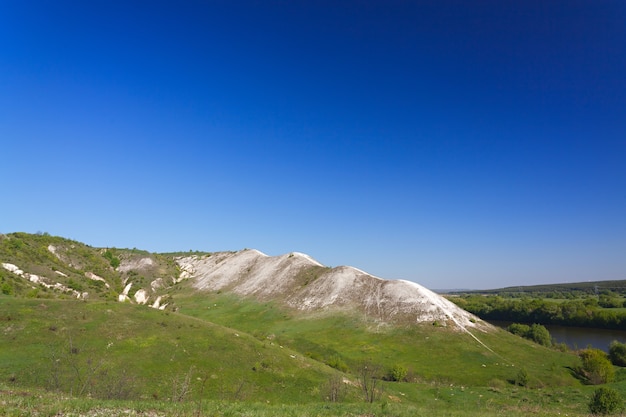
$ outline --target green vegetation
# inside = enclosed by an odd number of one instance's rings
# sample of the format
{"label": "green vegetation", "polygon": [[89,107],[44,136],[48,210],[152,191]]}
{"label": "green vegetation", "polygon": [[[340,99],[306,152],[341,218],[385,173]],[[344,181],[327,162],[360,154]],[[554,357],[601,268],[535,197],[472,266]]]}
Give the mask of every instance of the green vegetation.
{"label": "green vegetation", "polygon": [[[482,295],[469,294],[465,295],[449,297],[449,299],[461,307],[485,320],[508,321],[522,323],[539,323],[543,325],[551,324],[570,326],[612,329],[626,329],[626,310],[619,308],[609,308],[601,307],[599,303],[599,297],[594,295],[586,295],[582,298],[573,300],[534,298],[530,296],[518,297],[506,297],[502,295]],[[623,303],[621,297],[619,303]]]}
{"label": "green vegetation", "polygon": [[549,331],[543,326],[538,324],[534,324],[530,326],[523,324],[518,323],[514,323],[509,325],[507,329],[510,333],[520,336],[533,341],[541,345],[549,347],[552,345],[551,338]]}
{"label": "green vegetation", "polygon": [[110,264],[112,268],[116,268],[120,266],[120,259],[114,255],[113,251],[107,249],[104,253],[103,256],[107,259],[108,259]]}
{"label": "green vegetation", "polygon": [[[137,289],[148,287],[151,282],[161,279],[165,288],[179,275],[179,268],[172,257],[130,249],[99,249],[68,239],[42,234],[13,233],[6,235],[0,235],[0,262],[14,265],[27,275],[19,276],[0,267],[0,293],[19,297],[67,299],[81,297],[84,292],[89,299],[109,300],[115,301],[125,285],[132,283],[131,297]],[[167,296],[166,291],[154,293],[154,296]],[[29,278],[34,274],[39,278],[36,284]],[[53,288],[57,283],[63,287]]]}
{"label": "green vegetation", "polygon": [[619,393],[613,389],[605,387],[601,387],[595,391],[589,403],[589,411],[593,414],[598,414],[603,415],[614,414],[622,411],[624,407],[623,405],[623,401]]}
{"label": "green vegetation", "polygon": [[316,391],[322,383],[335,374],[334,370],[273,343],[260,341],[244,333],[188,317],[123,303],[65,301],[61,300],[23,300],[5,297],[0,304],[0,318],[3,331],[0,341],[0,381],[8,381],[20,387],[41,387],[74,395],[106,399],[163,399],[196,400],[200,394],[208,398],[231,400],[263,399],[273,402],[291,398],[300,402],[319,401],[319,395]]}
{"label": "green vegetation", "polygon": [[579,354],[582,362],[579,373],[587,383],[595,385],[608,383],[613,381],[615,377],[615,370],[606,353],[601,350],[592,348],[583,349]]}
{"label": "green vegetation", "polygon": [[[0,235],[0,261],[66,286],[69,290],[52,289],[0,267],[0,414],[10,416],[50,415],[63,416],[131,415],[154,416],[415,416],[546,416],[557,415],[582,416],[595,404],[611,404],[605,393],[595,399],[596,382],[622,396],[626,393],[626,369],[606,367],[607,357],[592,351],[586,353],[562,352],[550,348],[544,326],[521,324],[513,326],[514,334],[498,329],[487,332],[471,330],[471,334],[449,326],[408,323],[401,325],[385,324],[349,310],[303,314],[276,302],[262,302],[223,292],[197,292],[190,281],[177,282],[179,271],[173,257],[131,249],[100,249],[55,236],[18,234]],[[131,282],[130,297],[138,288],[149,289],[151,297],[161,296],[169,305],[165,312],[132,303],[119,303],[116,296]],[[297,277],[301,286],[313,282],[323,269],[312,269]],[[617,366],[623,344],[616,342],[611,358]],[[78,299],[72,291],[90,293],[88,298]]]}
{"label": "green vegetation", "polygon": [[617,341],[612,341],[609,347],[609,357],[611,361],[614,365],[622,367],[626,367],[626,343],[621,343]]}
{"label": "green vegetation", "polygon": [[456,294],[469,294],[498,295],[509,298],[514,297],[548,298],[559,299],[573,299],[582,298],[589,295],[596,295],[604,293],[619,294],[626,297],[626,280],[614,280],[612,281],[598,281],[573,283],[551,284],[528,286],[520,286],[497,289],[456,292]]}
{"label": "green vegetation", "polygon": [[[232,295],[212,293],[199,295],[192,292],[180,291],[176,300],[180,313],[251,333],[260,340],[271,340],[281,345],[303,353],[309,357],[332,365],[339,357],[347,366],[349,372],[355,373],[360,363],[376,357],[378,364],[382,366],[381,377],[398,364],[407,368],[407,378],[413,382],[418,381],[433,382],[442,381],[470,385],[480,384],[487,387],[492,380],[508,381],[517,373],[516,366],[536,362],[527,369],[536,382],[543,381],[550,385],[575,384],[566,367],[575,367],[578,362],[574,354],[567,355],[542,347],[539,355],[536,345],[503,331],[488,333],[478,332],[476,336],[494,351],[487,350],[468,334],[447,328],[437,328],[436,332],[431,325],[413,325],[401,327],[379,326],[358,316],[347,314],[321,314],[312,318],[292,314],[271,303],[261,303],[242,299]],[[538,354],[542,360],[537,362]]]}

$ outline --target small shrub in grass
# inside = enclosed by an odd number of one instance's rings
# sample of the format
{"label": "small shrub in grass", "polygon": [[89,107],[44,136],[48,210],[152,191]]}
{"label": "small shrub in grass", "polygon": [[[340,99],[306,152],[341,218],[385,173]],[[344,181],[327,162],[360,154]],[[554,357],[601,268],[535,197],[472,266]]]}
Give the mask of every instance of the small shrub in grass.
{"label": "small shrub in grass", "polygon": [[523,368],[518,371],[514,381],[516,386],[517,385],[523,387],[527,386],[529,381],[529,377],[527,371]]}
{"label": "small shrub in grass", "polygon": [[401,365],[397,364],[393,366],[393,367],[390,371],[388,378],[389,380],[398,382],[406,380],[408,372],[408,369]]}
{"label": "small shrub in grass", "polygon": [[594,393],[588,405],[589,411],[593,414],[605,415],[614,414],[620,412],[624,409],[623,401],[619,393],[614,389],[606,387],[601,387],[594,391]]}
{"label": "small shrub in grass", "polygon": [[342,372],[346,372],[348,371],[348,367],[341,357],[337,355],[332,355],[326,362],[327,365],[338,370]]}
{"label": "small shrub in grass", "polygon": [[614,365],[622,367],[626,367],[626,343],[621,343],[615,340],[610,343],[609,349],[609,357],[611,361]]}

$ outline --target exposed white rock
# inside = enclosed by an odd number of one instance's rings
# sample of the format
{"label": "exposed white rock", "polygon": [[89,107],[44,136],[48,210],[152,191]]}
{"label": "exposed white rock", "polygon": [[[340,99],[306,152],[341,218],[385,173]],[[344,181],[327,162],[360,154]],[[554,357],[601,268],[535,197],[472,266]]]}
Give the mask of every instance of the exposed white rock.
{"label": "exposed white rock", "polygon": [[85,276],[90,279],[95,281],[99,281],[104,283],[104,285],[108,288],[110,288],[109,284],[107,283],[105,279],[97,275],[92,272],[85,272]]}
{"label": "exposed white rock", "polygon": [[162,298],[163,297],[159,296],[157,298],[151,306],[152,308],[159,309],[161,300]]}
{"label": "exposed white rock", "polygon": [[307,311],[331,308],[357,308],[371,318],[384,322],[396,320],[411,320],[417,323],[426,322],[438,322],[442,325],[452,325],[464,330],[477,327],[486,331],[490,326],[448,300],[416,283],[402,280],[386,280],[371,275],[359,269],[347,266],[327,268],[307,255],[295,253],[272,257],[255,250],[245,250],[237,252],[216,253],[211,256],[192,256],[176,259],[182,271],[181,277],[188,277],[194,280],[193,285],[200,290],[225,290],[246,296],[254,296],[262,300],[281,300],[291,307]]}
{"label": "exposed white rock", "polygon": [[20,268],[13,264],[7,263],[2,263],[2,267],[8,271],[13,273],[19,276],[23,276],[24,274],[24,270],[23,272]]}
{"label": "exposed white rock", "polygon": [[[46,288],[58,290],[62,292],[71,293],[78,298],[86,298],[88,294],[86,293],[81,293],[70,288],[60,283],[48,284],[49,280],[44,277],[34,274],[26,273],[20,269],[15,265],[8,263],[2,263],[2,267],[7,270],[21,277],[26,279],[30,282],[46,287]],[[65,274],[59,273],[62,275],[66,276]]]}
{"label": "exposed white rock", "polygon": [[54,245],[50,244],[47,249],[58,258],[59,258],[59,254],[57,253],[56,248]]}
{"label": "exposed white rock", "polygon": [[60,271],[56,271],[56,269],[54,272],[59,275],[64,277],[68,277],[69,276],[64,273]]}
{"label": "exposed white rock", "polygon": [[128,283],[125,287],[122,293],[122,295],[127,296],[132,286],[132,283]]}
{"label": "exposed white rock", "polygon": [[139,304],[146,304],[149,298],[147,291],[143,289],[139,289],[139,290],[135,292],[134,297],[135,301]]}
{"label": "exposed white rock", "polygon": [[117,271],[122,272],[126,272],[130,270],[145,269],[153,266],[154,262],[152,258],[148,257],[143,258],[126,260],[122,260],[120,264],[116,269]]}
{"label": "exposed white rock", "polygon": [[162,278],[158,278],[158,279],[152,281],[150,285],[153,292],[165,286],[164,280]]}
{"label": "exposed white rock", "polygon": [[119,302],[123,302],[130,301],[131,300],[128,294],[132,286],[132,283],[128,283],[125,287],[122,293],[118,295],[118,300]]}

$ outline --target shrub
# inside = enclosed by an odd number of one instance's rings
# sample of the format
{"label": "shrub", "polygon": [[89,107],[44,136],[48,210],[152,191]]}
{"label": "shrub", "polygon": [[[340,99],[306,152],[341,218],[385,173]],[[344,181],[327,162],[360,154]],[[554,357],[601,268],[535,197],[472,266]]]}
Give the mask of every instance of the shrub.
{"label": "shrub", "polygon": [[348,367],[341,357],[338,355],[332,355],[326,362],[327,365],[338,370],[342,372],[346,372],[348,371]]}
{"label": "shrub", "polygon": [[332,402],[337,402],[341,401],[345,395],[346,388],[341,377],[337,375],[330,377],[329,379],[323,388],[323,392],[324,400]]}
{"label": "shrub", "polygon": [[517,323],[513,323],[506,328],[511,333],[533,341],[541,345],[546,346],[551,346],[551,337],[549,332],[545,326],[538,324],[534,324],[530,326],[523,324]]}
{"label": "shrub", "polygon": [[545,326],[538,324],[533,324],[530,328],[529,338],[539,344],[545,346],[551,346],[551,337],[549,332]]}
{"label": "shrub", "polygon": [[530,326],[523,324],[517,323],[513,323],[507,327],[507,331],[508,331],[513,334],[517,335],[521,337],[526,337],[526,336],[530,331]]}
{"label": "shrub", "polygon": [[621,343],[615,340],[609,345],[609,357],[612,363],[617,366],[626,367],[626,343]]}
{"label": "shrub", "polygon": [[523,387],[524,387],[528,386],[529,378],[528,374],[526,370],[522,368],[518,372],[514,381],[516,386],[517,385]]}
{"label": "shrub", "polygon": [[2,294],[9,295],[13,295],[14,293],[14,289],[12,285],[7,282],[6,282],[2,284],[1,289]]}
{"label": "shrub", "polygon": [[405,381],[408,373],[408,369],[401,365],[397,364],[390,370],[389,379],[392,381]]}
{"label": "shrub", "polygon": [[611,388],[601,387],[595,391],[588,405],[589,411],[593,414],[598,414],[605,415],[619,412],[623,410],[623,401],[617,391]]}
{"label": "shrub", "polygon": [[590,383],[596,385],[613,381],[615,375],[615,371],[611,362],[605,352],[598,349],[590,348],[580,351],[580,357],[582,361],[580,372],[585,379]]}

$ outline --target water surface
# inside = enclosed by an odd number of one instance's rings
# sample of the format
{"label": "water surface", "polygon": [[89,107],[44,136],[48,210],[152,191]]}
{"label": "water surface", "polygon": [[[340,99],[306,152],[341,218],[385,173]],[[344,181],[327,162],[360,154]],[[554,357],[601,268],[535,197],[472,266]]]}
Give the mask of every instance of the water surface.
{"label": "water surface", "polygon": [[[614,340],[624,343],[626,343],[626,331],[589,328],[574,327],[551,325],[545,325],[553,339],[558,343],[565,343],[569,348],[574,349],[585,348],[589,346],[608,352],[609,344]],[[512,322],[494,321],[490,321],[491,324],[505,329]]]}

